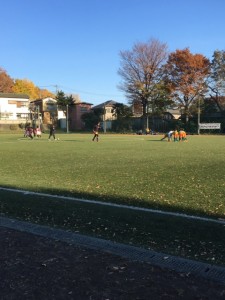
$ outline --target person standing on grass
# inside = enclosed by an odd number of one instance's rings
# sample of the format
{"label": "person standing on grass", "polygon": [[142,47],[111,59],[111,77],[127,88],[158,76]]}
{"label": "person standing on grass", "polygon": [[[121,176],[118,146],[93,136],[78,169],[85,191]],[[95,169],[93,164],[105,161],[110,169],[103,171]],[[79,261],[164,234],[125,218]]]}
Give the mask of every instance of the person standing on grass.
{"label": "person standing on grass", "polygon": [[93,142],[95,139],[96,138],[97,143],[99,139],[99,132],[98,134],[100,127],[100,122],[99,122],[94,126],[93,131],[94,135],[92,139]]}
{"label": "person standing on grass", "polygon": [[53,139],[56,140],[55,135],[55,127],[52,123],[50,126],[50,131],[48,140],[52,139],[51,138],[51,137],[55,138]]}

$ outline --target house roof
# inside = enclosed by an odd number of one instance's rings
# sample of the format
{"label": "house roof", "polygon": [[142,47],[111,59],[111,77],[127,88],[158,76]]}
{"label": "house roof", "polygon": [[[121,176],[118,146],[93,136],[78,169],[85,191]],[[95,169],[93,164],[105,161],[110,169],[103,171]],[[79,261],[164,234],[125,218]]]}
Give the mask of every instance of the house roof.
{"label": "house roof", "polygon": [[[36,103],[41,102],[44,100],[48,99],[53,100],[57,102],[57,100],[53,98],[49,97],[45,98],[43,98],[32,100],[31,103],[33,103],[38,102]],[[75,102],[74,105],[87,105],[92,106],[93,104],[92,103],[84,102]]]}
{"label": "house roof", "polygon": [[0,93],[0,98],[16,98],[25,99],[29,99],[29,96],[26,94],[10,93]]}
{"label": "house roof", "polygon": [[166,112],[171,113],[173,115],[181,115],[181,113],[180,109],[177,108],[173,109],[174,108],[170,109],[172,108],[168,109],[167,108]]}
{"label": "house roof", "polygon": [[78,105],[87,105],[92,106],[93,104],[92,103],[84,102],[77,102],[73,104]]}
{"label": "house roof", "polygon": [[43,98],[35,99],[29,102],[33,103],[37,102],[41,102],[49,100],[55,101],[56,103],[56,99],[55,99],[51,97],[45,97],[47,98]]}
{"label": "house roof", "polygon": [[113,100],[109,100],[93,107],[92,109],[103,108],[107,106],[108,108],[110,106],[111,107],[115,104],[119,103]]}

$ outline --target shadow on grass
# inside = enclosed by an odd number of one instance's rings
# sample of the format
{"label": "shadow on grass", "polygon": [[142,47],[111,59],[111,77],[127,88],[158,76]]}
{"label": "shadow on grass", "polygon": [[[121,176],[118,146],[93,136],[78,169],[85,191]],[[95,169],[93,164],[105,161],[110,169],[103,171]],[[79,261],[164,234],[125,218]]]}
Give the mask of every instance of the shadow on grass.
{"label": "shadow on grass", "polygon": [[72,140],[64,139],[60,139],[59,142],[70,142],[74,143],[75,142],[79,142],[83,143],[85,141],[81,140],[75,140],[77,139]]}
{"label": "shadow on grass", "polygon": [[[116,197],[109,195],[102,195],[91,193],[93,194],[78,192],[71,192],[55,188],[45,188],[31,189],[30,187],[26,187],[25,190],[33,192],[40,193],[70,197],[81,199],[85,199],[95,201],[99,201],[105,203],[114,203],[122,205],[132,206],[137,207],[153,209],[168,212],[180,213],[189,215],[194,216],[207,217],[216,219],[220,218],[224,218],[224,214],[216,214],[208,212],[208,213],[199,207],[191,208],[186,207],[182,209],[182,206],[163,204],[155,202],[148,202],[138,199],[130,197],[129,198],[123,197]],[[12,189],[16,189],[18,188],[8,185],[4,185],[1,187]],[[0,196],[2,192],[0,189]]]}
{"label": "shadow on grass", "polygon": [[59,142],[57,143],[64,142],[81,142],[83,143],[84,141],[80,139],[79,140],[73,139],[74,140],[69,139],[65,139],[60,137],[61,138],[56,137],[56,140],[52,139],[49,140],[47,136],[39,138],[34,137],[33,139],[24,137],[16,139],[23,142],[26,141],[30,141],[47,142]]}
{"label": "shadow on grass", "polygon": [[157,140],[145,140],[148,142],[163,142],[159,139]]}
{"label": "shadow on grass", "polygon": [[[130,244],[188,258],[225,265],[225,240],[221,238],[225,235],[225,225],[219,224],[174,216],[156,214],[144,211],[130,210],[126,208],[100,205],[94,203],[75,201],[59,198],[53,198],[42,195],[17,192],[4,190],[0,190],[0,211],[1,215],[10,217],[26,221],[37,224],[46,225],[76,232],[121,243]],[[78,193],[74,194],[67,193],[67,195],[61,191],[56,189],[42,189],[42,193],[90,199],[90,195]],[[120,204],[145,206],[142,202],[137,203],[134,199],[122,199],[120,200],[108,197],[107,199],[94,199],[100,201],[122,203]],[[151,208],[163,209],[169,211],[168,207],[160,205]],[[198,211],[189,210],[184,213],[197,213]],[[4,188],[13,188],[11,185]]]}

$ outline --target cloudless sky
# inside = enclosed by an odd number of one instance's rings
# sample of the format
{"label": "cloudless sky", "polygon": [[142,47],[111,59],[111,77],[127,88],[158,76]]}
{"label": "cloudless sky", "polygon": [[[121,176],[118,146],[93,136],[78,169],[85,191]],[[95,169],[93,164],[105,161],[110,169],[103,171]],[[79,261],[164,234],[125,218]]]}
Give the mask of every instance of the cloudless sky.
{"label": "cloudless sky", "polygon": [[152,38],[157,39],[163,43],[167,43],[169,52],[188,47],[192,53],[201,53],[211,60],[214,50],[225,50],[225,0],[6,0],[0,0],[1,13],[0,22],[0,66],[7,71],[8,75],[14,79],[29,79],[37,86],[54,92],[58,89],[70,94],[78,94],[81,100],[95,105],[111,99],[120,102],[127,103],[125,96],[118,88],[121,78],[117,73],[120,66],[120,59],[119,52],[125,50],[131,50],[134,44],[138,42],[146,42]]}

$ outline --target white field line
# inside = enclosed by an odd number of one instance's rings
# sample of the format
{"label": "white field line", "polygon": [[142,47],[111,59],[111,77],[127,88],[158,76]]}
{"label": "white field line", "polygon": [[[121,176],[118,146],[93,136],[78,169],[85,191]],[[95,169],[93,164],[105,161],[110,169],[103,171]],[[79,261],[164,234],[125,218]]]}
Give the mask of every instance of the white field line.
{"label": "white field line", "polygon": [[160,210],[145,208],[140,207],[117,204],[109,202],[104,202],[93,200],[83,199],[71,197],[41,193],[23,190],[15,189],[0,187],[0,190],[12,192],[19,193],[26,195],[32,195],[51,198],[58,199],[74,201],[88,203],[99,205],[128,209],[136,211],[140,211],[158,214],[172,216],[202,221],[206,222],[210,222],[225,225],[225,219],[215,219],[204,217],[190,215],[181,213],[169,212],[164,211]]}

